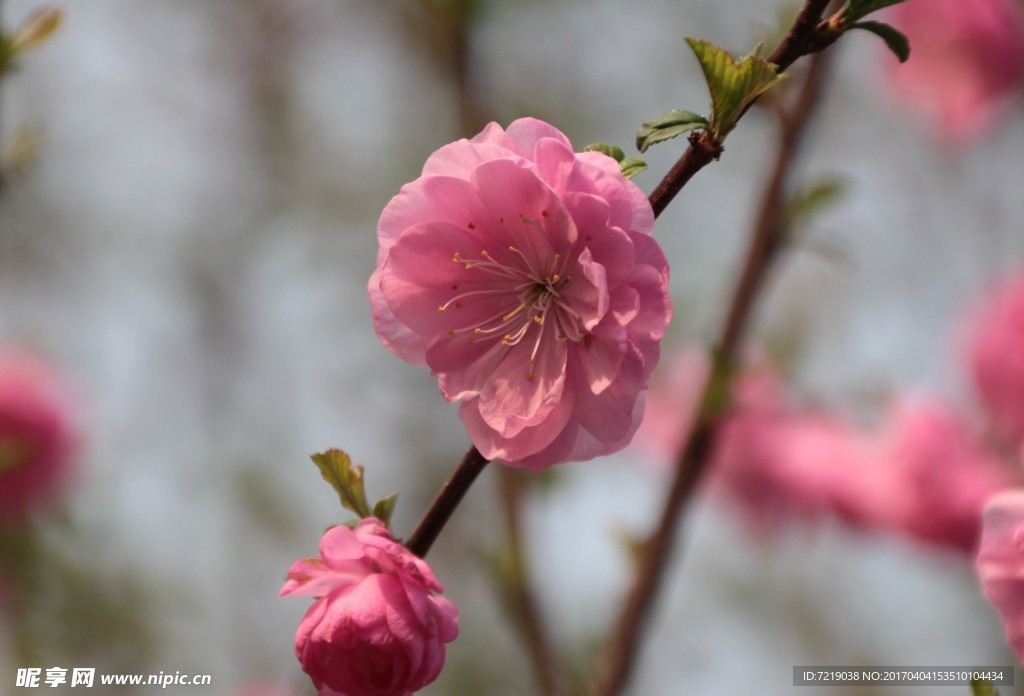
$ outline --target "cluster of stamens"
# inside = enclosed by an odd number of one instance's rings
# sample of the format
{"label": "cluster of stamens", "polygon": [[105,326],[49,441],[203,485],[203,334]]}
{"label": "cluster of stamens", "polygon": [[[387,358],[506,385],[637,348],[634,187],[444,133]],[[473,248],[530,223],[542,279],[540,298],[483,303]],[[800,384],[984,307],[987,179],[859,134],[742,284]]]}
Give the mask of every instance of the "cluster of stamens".
{"label": "cluster of stamens", "polygon": [[[502,346],[514,346],[520,344],[535,326],[536,332],[529,364],[534,365],[545,335],[550,332],[557,341],[582,341],[585,334],[581,319],[564,298],[563,291],[572,276],[566,273],[567,264],[558,252],[547,256],[528,253],[514,245],[509,245],[499,254],[492,254],[486,249],[479,251],[479,258],[467,258],[455,251],[452,261],[475,275],[467,281],[473,288],[459,292],[461,285],[457,283],[450,287],[456,294],[437,309],[441,312],[463,309],[467,304],[488,302],[501,308],[495,313],[468,326],[447,331],[450,338],[470,333],[469,344],[484,340],[499,340]],[[525,233],[528,226],[537,228],[544,234],[538,223],[519,216]],[[534,377],[531,369],[527,379]]]}

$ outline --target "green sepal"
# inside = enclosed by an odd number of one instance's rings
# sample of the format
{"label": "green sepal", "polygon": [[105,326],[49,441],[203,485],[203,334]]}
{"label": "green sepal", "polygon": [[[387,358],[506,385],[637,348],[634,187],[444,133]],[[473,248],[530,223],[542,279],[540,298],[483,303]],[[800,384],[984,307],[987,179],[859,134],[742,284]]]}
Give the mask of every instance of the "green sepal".
{"label": "green sepal", "polygon": [[889,24],[875,21],[862,21],[849,24],[848,29],[861,29],[870,32],[883,39],[888,47],[897,57],[902,64],[909,60],[911,50],[908,38],[902,33]]}
{"label": "green sepal", "polygon": [[734,127],[740,116],[756,98],[785,78],[787,74],[779,74],[775,66],[754,53],[737,60],[730,52],[704,40],[688,37],[686,41],[695,54],[700,64],[710,91],[712,102],[712,113],[709,131],[716,140],[722,140]]}
{"label": "green sepal", "polygon": [[988,680],[979,678],[971,678],[970,685],[972,696],[999,696],[999,692]]}
{"label": "green sepal", "polygon": [[631,179],[638,174],[648,168],[646,161],[642,158],[638,157],[626,157],[619,163],[621,172],[627,179]]}
{"label": "green sepal", "polygon": [[373,516],[381,520],[386,526],[390,528],[391,517],[395,509],[398,497],[398,493],[393,493],[378,501],[373,508]]}
{"label": "green sepal", "polygon": [[636,146],[641,153],[645,152],[650,146],[676,137],[688,131],[705,128],[709,126],[708,120],[703,116],[689,111],[674,109],[666,113],[643,122],[636,135]]}
{"label": "green sepal", "polygon": [[337,449],[332,449],[323,453],[311,455],[311,459],[319,469],[323,478],[333,487],[338,494],[342,507],[355,513],[361,518],[373,516],[366,498],[362,466],[353,466],[349,456],[344,451]]}
{"label": "green sepal", "polygon": [[620,147],[603,143],[593,143],[584,147],[584,152],[599,152],[612,158],[621,163],[625,157],[625,153]]}
{"label": "green sepal", "polygon": [[848,0],[839,13],[842,23],[846,25],[849,25],[874,12],[889,6],[900,4],[906,0]]}

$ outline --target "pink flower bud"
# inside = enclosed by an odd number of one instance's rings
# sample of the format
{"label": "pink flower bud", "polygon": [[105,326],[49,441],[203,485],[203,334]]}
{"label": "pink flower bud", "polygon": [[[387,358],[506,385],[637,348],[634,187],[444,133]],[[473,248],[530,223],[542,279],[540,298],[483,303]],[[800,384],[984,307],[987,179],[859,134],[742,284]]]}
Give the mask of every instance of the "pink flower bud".
{"label": "pink flower bud", "polygon": [[7,349],[0,351],[0,524],[8,525],[23,522],[35,508],[52,500],[63,487],[70,472],[70,461],[75,437],[71,417],[70,398],[65,388],[47,365],[23,352]]}
{"label": "pink flower bud", "polygon": [[969,347],[970,367],[978,394],[1000,434],[1016,442],[1024,441],[1024,275],[998,286],[974,318]]}
{"label": "pink flower bud", "polygon": [[911,0],[888,9],[886,19],[908,36],[911,46],[910,59],[904,64],[892,66],[891,76],[897,96],[917,106],[930,115],[938,130],[951,139],[965,141],[988,130],[1008,94],[1021,86],[1024,79],[1024,9],[1019,0]]}
{"label": "pink flower bud", "polygon": [[598,152],[575,153],[568,139],[554,127],[534,119],[519,119],[504,130],[493,122],[474,138],[449,144],[429,157],[420,178],[407,185],[387,204],[378,223],[379,262],[368,286],[375,326],[382,343],[410,364],[430,366],[446,401],[462,401],[459,413],[473,443],[484,457],[535,470],[571,460],[583,460],[622,449],[631,439],[642,418],[644,392],[659,355],[659,344],[671,315],[667,260],[652,236],[653,211],[642,191],[622,175],[615,160]]}
{"label": "pink flower bud", "polygon": [[426,563],[393,540],[386,526],[377,518],[365,518],[352,529],[341,525],[325,532],[320,545],[321,557],[294,562],[280,596],[312,596],[318,598],[303,617],[295,637],[296,656],[322,696],[408,696],[436,679],[445,660],[445,644],[457,638],[457,609],[448,599],[435,595],[443,589]]}

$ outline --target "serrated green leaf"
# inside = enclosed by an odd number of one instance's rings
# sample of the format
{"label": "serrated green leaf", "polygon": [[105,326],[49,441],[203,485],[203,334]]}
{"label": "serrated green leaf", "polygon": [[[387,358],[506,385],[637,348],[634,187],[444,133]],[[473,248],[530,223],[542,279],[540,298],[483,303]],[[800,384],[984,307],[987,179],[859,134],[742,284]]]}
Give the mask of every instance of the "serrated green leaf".
{"label": "serrated green leaf", "polygon": [[905,35],[890,25],[881,22],[873,21],[863,21],[854,23],[849,25],[849,29],[860,29],[871,32],[883,39],[888,47],[897,57],[902,64],[909,59],[911,49],[909,41]]}
{"label": "serrated green leaf", "polygon": [[645,152],[650,146],[676,137],[688,131],[709,127],[708,120],[703,116],[689,111],[674,109],[666,113],[643,122],[636,135],[636,146],[641,153]]}
{"label": "serrated green leaf", "polygon": [[972,696],[999,696],[999,691],[988,681],[984,679],[976,678],[971,680],[970,684]]}
{"label": "serrated green leaf", "polygon": [[620,170],[626,178],[631,179],[638,174],[648,168],[646,161],[642,158],[638,157],[626,157],[620,163]]}
{"label": "serrated green leaf", "polygon": [[892,5],[900,4],[906,0],[849,0],[840,12],[840,16],[844,24],[850,24],[876,11]]}
{"label": "serrated green leaf", "polygon": [[323,453],[311,455],[311,459],[319,469],[323,478],[333,487],[338,494],[342,507],[362,517],[372,516],[365,494],[362,466],[353,466],[349,457],[344,451],[337,449],[332,449]]}
{"label": "serrated green leaf", "polygon": [[373,516],[383,521],[386,526],[390,527],[391,517],[396,506],[398,495],[397,493],[393,493],[378,501],[373,508]]}
{"label": "serrated green leaf", "polygon": [[625,157],[625,153],[620,147],[602,143],[593,143],[584,147],[584,152],[600,152],[612,158],[621,163]]}
{"label": "serrated green leaf", "polygon": [[739,117],[756,98],[785,78],[785,74],[778,74],[774,65],[759,56],[752,54],[738,60],[729,52],[704,40],[687,37],[686,41],[695,54],[700,64],[710,91],[713,111],[711,119],[710,132],[719,141],[731,131]]}

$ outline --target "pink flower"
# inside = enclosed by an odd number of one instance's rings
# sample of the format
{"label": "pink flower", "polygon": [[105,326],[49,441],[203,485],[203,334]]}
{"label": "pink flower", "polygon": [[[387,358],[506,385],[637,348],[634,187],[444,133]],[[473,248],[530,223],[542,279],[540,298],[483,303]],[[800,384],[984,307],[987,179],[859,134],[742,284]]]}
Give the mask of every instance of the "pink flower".
{"label": "pink flower", "polygon": [[1001,284],[995,290],[974,319],[969,348],[970,366],[976,389],[993,422],[1002,434],[1017,442],[1024,441],[1024,275]]}
{"label": "pink flower", "polygon": [[671,315],[667,261],[651,235],[653,212],[642,192],[621,174],[615,160],[598,153],[574,153],[568,139],[554,127],[532,118],[514,121],[506,131],[493,122],[472,140],[461,140],[441,148],[427,160],[420,178],[405,186],[387,205],[378,224],[380,248],[369,291],[375,325],[383,344],[411,364],[430,366],[447,401],[462,401],[459,413],[472,441],[484,457],[535,470],[566,461],[587,459],[621,449],[631,440],[643,413],[643,393],[659,356],[659,343]]}
{"label": "pink flower", "polygon": [[985,450],[978,436],[960,414],[933,398],[900,402],[892,411],[879,443],[879,462],[895,496],[878,517],[880,527],[923,542],[973,553],[978,541],[980,517],[986,501],[999,491],[1014,485],[1015,479],[1004,462]]}
{"label": "pink flower", "polygon": [[353,530],[341,525],[327,530],[320,543],[321,557],[294,562],[279,596],[310,596],[318,598],[303,617],[295,637],[296,656],[322,696],[407,696],[435,680],[444,664],[446,643],[454,640],[458,632],[456,607],[447,599],[434,595],[443,589],[426,563],[395,542],[383,522],[373,517],[361,520]]}
{"label": "pink flower", "polygon": [[0,524],[13,524],[25,521],[32,510],[52,500],[63,487],[70,472],[70,463],[75,437],[71,414],[71,401],[65,387],[47,365],[26,353],[12,349],[0,350]]}
{"label": "pink flower", "polygon": [[997,610],[1003,622],[1008,640],[1014,648],[1020,660],[1024,661],[1024,490],[1014,489],[997,494],[987,504],[983,512],[981,540],[976,562],[976,567],[984,593]]}
{"label": "pink flower", "polygon": [[1024,78],[1024,10],[1018,0],[911,0],[888,9],[888,20],[909,37],[912,55],[906,64],[892,66],[891,76],[898,96],[922,107],[930,113],[940,131],[953,139],[966,140],[989,129],[1007,94],[1020,87]]}
{"label": "pink flower", "polygon": [[814,521],[832,515],[855,527],[869,527],[890,494],[885,480],[872,465],[868,443],[858,429],[825,412],[795,408],[785,403],[777,378],[771,372],[745,376],[737,386],[737,411],[723,425],[713,465],[713,486],[730,500],[736,502],[754,529],[770,529],[792,518]]}

